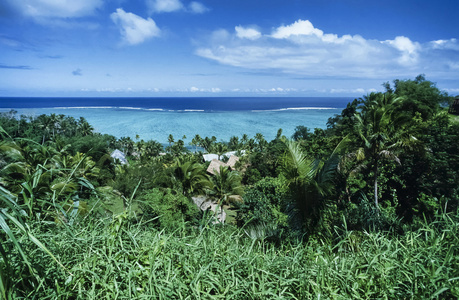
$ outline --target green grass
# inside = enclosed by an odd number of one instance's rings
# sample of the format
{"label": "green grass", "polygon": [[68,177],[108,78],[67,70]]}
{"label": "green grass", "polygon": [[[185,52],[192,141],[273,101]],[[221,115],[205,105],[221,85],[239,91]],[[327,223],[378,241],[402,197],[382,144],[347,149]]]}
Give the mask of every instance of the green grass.
{"label": "green grass", "polygon": [[457,115],[449,114],[450,121],[455,123],[459,123],[459,115]]}
{"label": "green grass", "polygon": [[34,267],[41,276],[41,281],[33,288],[27,287],[26,278],[21,278],[21,269],[18,263],[14,279],[16,297],[22,296],[28,299],[368,299],[427,299],[433,297],[454,298],[459,296],[459,219],[444,215],[439,217],[437,221],[418,230],[397,236],[381,233],[350,232],[343,229],[336,229],[337,237],[335,241],[323,241],[315,239],[301,243],[284,242],[277,245],[261,240],[253,240],[247,237],[243,231],[227,226],[211,226],[204,224],[198,228],[181,227],[174,232],[161,231],[144,222],[131,223],[126,215],[119,215],[110,222],[98,222],[79,224],[72,227],[55,227],[48,224],[33,224],[32,233],[42,241],[46,241],[46,245],[73,275],[64,271],[50,257],[27,240],[22,241],[25,250],[33,260]]}

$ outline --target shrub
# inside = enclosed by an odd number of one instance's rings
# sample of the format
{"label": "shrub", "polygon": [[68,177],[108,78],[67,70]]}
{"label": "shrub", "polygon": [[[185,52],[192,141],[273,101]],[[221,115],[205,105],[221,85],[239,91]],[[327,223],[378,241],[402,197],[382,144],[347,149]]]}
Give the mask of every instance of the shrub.
{"label": "shrub", "polygon": [[237,220],[239,226],[256,226],[262,224],[266,224],[273,225],[279,228],[283,228],[287,226],[288,220],[287,214],[285,212],[285,203],[288,190],[285,179],[268,177],[261,180],[247,191],[243,198],[243,203],[237,204],[238,212]]}
{"label": "shrub", "polygon": [[184,222],[194,222],[198,219],[200,211],[196,205],[188,198],[180,194],[173,194],[170,188],[163,191],[157,188],[155,188],[145,193],[140,199],[144,213],[147,216],[153,218],[157,216],[161,227],[172,229],[176,228]]}

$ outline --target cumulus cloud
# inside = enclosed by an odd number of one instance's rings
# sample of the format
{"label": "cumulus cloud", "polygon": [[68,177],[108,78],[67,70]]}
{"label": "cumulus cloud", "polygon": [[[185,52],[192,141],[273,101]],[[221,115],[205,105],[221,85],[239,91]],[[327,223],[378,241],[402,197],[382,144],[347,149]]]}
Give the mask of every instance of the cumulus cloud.
{"label": "cumulus cloud", "polygon": [[210,10],[205,5],[199,2],[193,1],[186,7],[181,0],[146,0],[147,6],[150,13],[167,13],[172,12],[183,11],[196,14],[202,14]]}
{"label": "cumulus cloud", "polygon": [[151,13],[152,12],[157,13],[168,12],[172,12],[182,10],[185,8],[180,0],[147,0],[147,5]]}
{"label": "cumulus cloud", "polygon": [[235,29],[236,35],[238,38],[245,39],[255,40],[261,37],[261,33],[257,30],[253,28],[245,28],[241,26],[236,26]]}
{"label": "cumulus cloud", "polygon": [[4,0],[7,6],[23,15],[35,18],[53,17],[54,18],[69,18],[86,16],[92,14],[103,5],[103,0],[46,0]]}
{"label": "cumulus cloud", "polygon": [[450,77],[453,70],[459,77],[459,42],[455,39],[434,41],[422,44],[403,36],[398,36],[390,40],[383,41],[372,39],[366,39],[359,35],[345,35],[339,36],[333,33],[326,33],[322,30],[314,27],[309,20],[299,20],[289,25],[282,25],[272,29],[266,34],[250,27],[236,26],[234,34],[221,29],[212,33],[196,50],[197,55],[227,65],[255,70],[264,70],[274,73],[283,73],[296,74],[308,77],[324,77],[371,78],[375,79],[399,76],[413,76],[417,74],[424,73],[434,76],[448,73]]}
{"label": "cumulus cloud", "polygon": [[132,13],[126,12],[121,8],[118,8],[115,12],[111,14],[111,18],[114,23],[118,26],[122,37],[125,42],[130,45],[134,45],[139,44],[150,38],[159,36],[161,31],[157,26],[155,22],[151,18],[145,19]]}
{"label": "cumulus cloud", "polygon": [[314,35],[319,37],[323,35],[323,31],[315,28],[310,21],[306,20],[299,20],[294,23],[290,25],[285,26],[281,26],[274,30],[272,37],[279,39],[287,38],[292,36],[307,35]]}
{"label": "cumulus cloud", "polygon": [[390,40],[386,41],[387,43],[391,45],[397,49],[402,53],[398,60],[402,64],[409,64],[416,61],[418,57],[418,50],[420,49],[420,45],[416,42],[412,42],[409,38],[403,36],[399,36],[394,39],[395,40]]}
{"label": "cumulus cloud", "polygon": [[193,13],[200,14],[202,14],[210,10],[204,5],[202,3],[193,1],[189,5],[189,11]]}

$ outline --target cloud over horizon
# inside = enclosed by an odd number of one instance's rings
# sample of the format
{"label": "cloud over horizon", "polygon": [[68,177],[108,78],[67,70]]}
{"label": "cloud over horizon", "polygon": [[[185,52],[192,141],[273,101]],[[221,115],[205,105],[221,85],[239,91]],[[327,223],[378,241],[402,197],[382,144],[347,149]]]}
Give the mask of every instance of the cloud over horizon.
{"label": "cloud over horizon", "polygon": [[300,20],[288,25],[282,25],[272,29],[270,33],[264,34],[257,30],[249,27],[236,26],[233,33],[223,30],[217,30],[195,50],[197,55],[223,64],[247,69],[276,71],[281,73],[296,74],[306,76],[323,76],[328,77],[339,76],[349,78],[384,78],[396,76],[409,76],[422,73],[439,76],[447,73],[451,76],[459,76],[459,42],[455,39],[436,41],[422,44],[411,40],[404,36],[397,36],[393,39],[383,41],[372,39],[366,39],[359,35],[345,35],[341,36],[331,33],[324,33],[321,29],[315,28],[309,20]]}
{"label": "cloud over horizon", "polygon": [[157,37],[160,35],[161,31],[157,26],[154,20],[150,18],[145,19],[139,16],[129,12],[125,12],[122,8],[118,8],[115,12],[111,14],[111,18],[113,22],[117,25],[120,31],[123,41],[130,45],[134,45],[139,44],[150,38]]}
{"label": "cloud over horizon", "polygon": [[25,16],[35,18],[44,18],[48,17],[57,18],[70,18],[86,16],[92,14],[104,4],[103,0],[45,0],[6,0],[3,4],[7,6],[7,8],[11,9]]}

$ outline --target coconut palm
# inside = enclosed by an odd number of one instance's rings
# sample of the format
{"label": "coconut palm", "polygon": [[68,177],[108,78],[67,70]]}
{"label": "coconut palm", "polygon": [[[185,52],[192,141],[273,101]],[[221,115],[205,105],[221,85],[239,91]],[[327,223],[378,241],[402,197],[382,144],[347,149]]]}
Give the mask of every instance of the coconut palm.
{"label": "coconut palm", "polygon": [[195,136],[190,143],[190,145],[194,145],[195,147],[195,152],[197,152],[197,147],[201,145],[202,139],[199,134],[196,134]]}
{"label": "coconut palm", "polygon": [[173,142],[174,144],[174,138],[172,134],[169,134],[168,138],[169,146],[170,148],[172,145]]}
{"label": "coconut palm", "polygon": [[88,123],[84,117],[80,117],[78,122],[77,125],[78,131],[80,135],[84,136],[91,135],[93,132],[94,128]]}
{"label": "coconut palm", "polygon": [[218,157],[218,160],[220,160],[221,156],[224,154],[228,151],[228,146],[223,143],[216,143],[213,150],[217,153]]}
{"label": "coconut palm", "polygon": [[[388,93],[384,94],[380,93],[373,93],[363,98],[363,104],[359,107],[360,111],[355,114],[356,123],[354,128],[357,135],[360,140],[360,146],[350,154],[358,161],[357,168],[361,170],[364,166],[368,166],[372,167],[373,179],[374,201],[376,209],[379,210],[378,189],[378,179],[382,161],[389,161],[401,164],[397,154],[401,149],[418,144],[418,140],[414,136],[410,134],[409,126],[411,118],[396,109],[396,105],[404,99],[399,97],[394,94]],[[363,160],[367,160],[367,165],[362,165]]]}
{"label": "coconut palm", "polygon": [[230,137],[229,144],[229,149],[234,150],[239,150],[240,146],[239,137],[235,136],[231,136],[233,137]]}
{"label": "coconut palm", "polygon": [[42,144],[44,144],[45,141],[47,136],[49,136],[49,133],[52,127],[53,126],[52,121],[49,116],[45,115],[41,115],[37,117],[38,126],[43,130]]}
{"label": "coconut palm", "polygon": [[243,195],[243,188],[241,182],[241,177],[238,172],[232,171],[226,166],[220,166],[219,172],[216,173],[212,178],[213,185],[211,193],[221,204],[229,204],[230,196],[235,195]]}
{"label": "coconut palm", "polygon": [[152,157],[160,155],[159,154],[163,149],[163,148],[162,144],[158,142],[153,140],[148,140],[144,145],[144,155],[147,155],[148,157]]}
{"label": "coconut palm", "polygon": [[179,183],[182,189],[183,195],[190,196],[194,194],[201,193],[208,189],[212,185],[206,172],[202,165],[192,160],[188,161],[183,161],[177,158],[174,164],[169,170],[171,178],[172,184]]}
{"label": "coconut palm", "polygon": [[254,137],[257,143],[257,148],[261,153],[267,144],[267,142],[264,137],[261,133],[256,133],[255,137]]}
{"label": "coconut palm", "polygon": [[127,155],[131,155],[134,150],[135,142],[129,137],[121,137],[119,140],[119,142],[122,146],[123,152],[127,154]]}
{"label": "coconut palm", "polygon": [[216,140],[217,140],[215,136],[210,137],[212,138],[206,137],[202,140],[201,141],[201,145],[208,153],[213,151],[215,144]]}

